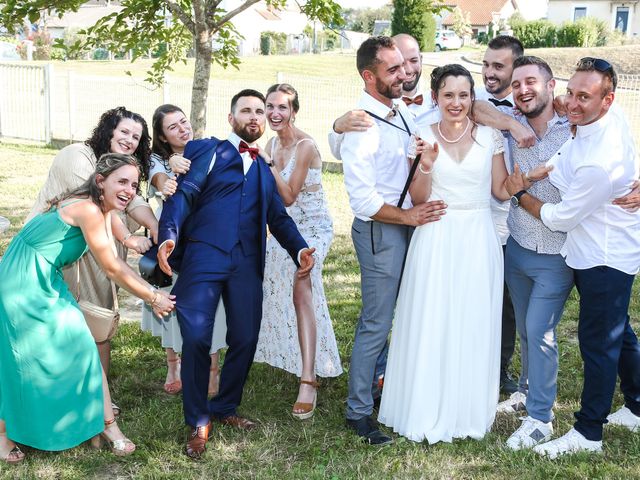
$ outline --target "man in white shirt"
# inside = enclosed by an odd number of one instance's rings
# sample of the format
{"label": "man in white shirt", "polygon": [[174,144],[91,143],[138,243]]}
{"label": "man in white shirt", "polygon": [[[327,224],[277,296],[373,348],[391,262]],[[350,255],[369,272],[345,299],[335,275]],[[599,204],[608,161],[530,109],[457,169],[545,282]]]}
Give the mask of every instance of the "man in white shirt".
{"label": "man in white shirt", "polygon": [[357,54],[357,68],[364,82],[364,91],[357,106],[376,120],[371,127],[361,132],[350,132],[345,135],[340,150],[343,163],[344,179],[354,217],[352,236],[361,271],[362,309],[356,329],[350,368],[346,418],[347,425],[370,444],[381,445],[391,443],[392,439],[381,431],[371,416],[373,409],[372,385],[377,360],[384,348],[390,329],[405,256],[413,227],[438,220],[444,212],[445,205],[442,201],[430,202],[412,207],[410,197],[400,198],[409,174],[408,146],[417,129],[405,104],[396,100],[401,96],[402,85],[406,78],[402,55],[390,37],[370,37],[359,47]]}
{"label": "man in white shirt", "polygon": [[[520,147],[525,148],[534,145],[535,137],[532,131],[513,118],[512,112],[513,108],[510,83],[513,60],[524,53],[522,45],[515,37],[497,36],[489,45],[483,61],[483,80],[486,88],[475,88],[476,100],[473,107],[474,119],[479,123],[510,132]],[[439,110],[433,104],[430,93],[424,94],[418,91],[422,70],[422,59],[418,43],[411,35],[399,34],[393,37],[404,58],[404,66],[407,78],[402,86],[402,100],[408,107],[419,130],[423,131],[440,120]],[[512,303],[505,283],[504,291],[502,333],[500,387],[503,393],[512,394],[519,388],[508,373],[515,346],[515,320]],[[336,120],[332,131],[329,135],[329,141],[333,155],[340,160],[341,132],[366,130],[372,125],[371,118],[362,110],[352,110]],[[497,230],[504,248],[508,234],[506,219],[509,209],[509,202],[500,202],[492,198],[492,213]],[[511,171],[508,148],[508,144],[505,139],[505,161],[508,171]],[[383,357],[377,371],[378,376],[384,373]]]}
{"label": "man in white shirt", "polygon": [[[606,422],[624,426],[633,431],[640,429],[640,345],[629,323],[628,309],[633,281],[640,265],[640,213],[624,210],[613,204],[613,200],[629,193],[638,174],[634,144],[629,131],[609,110],[614,100],[617,78],[613,67],[605,60],[588,57],[580,61],[567,87],[566,105],[573,134],[548,164],[555,166],[549,175],[551,181],[560,191],[562,199],[558,204],[543,203],[526,190],[528,186],[517,167],[506,186],[519,200],[519,205],[554,231],[567,231],[567,239],[561,250],[566,262],[574,271],[574,280],[580,296],[578,337],[584,366],[584,379],[580,411],[576,413],[574,428],[560,438],[533,447],[537,453],[555,458],[559,455],[581,451],[601,452],[603,426]],[[626,405],[609,416],[618,374]]]}

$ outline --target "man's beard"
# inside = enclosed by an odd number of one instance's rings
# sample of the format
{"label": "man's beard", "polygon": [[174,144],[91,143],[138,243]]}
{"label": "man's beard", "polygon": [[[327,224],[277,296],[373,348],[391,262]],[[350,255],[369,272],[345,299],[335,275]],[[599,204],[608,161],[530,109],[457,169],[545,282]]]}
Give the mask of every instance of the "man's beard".
{"label": "man's beard", "polygon": [[530,111],[526,112],[521,110],[522,113],[525,117],[530,118],[536,118],[545,110],[548,105],[550,100],[548,96],[546,99],[538,99],[540,100],[536,108]]}
{"label": "man's beard", "polygon": [[380,80],[376,77],[376,91],[381,95],[389,99],[395,99],[400,98],[401,94],[401,89],[399,89],[397,94],[393,92],[393,86],[385,84]]}
{"label": "man's beard", "polygon": [[404,92],[413,92],[416,88],[418,84],[421,77],[421,71],[417,73],[415,78],[412,82],[408,82],[404,83],[403,84],[402,88]]}
{"label": "man's beard", "polygon": [[249,131],[248,125],[241,127],[236,123],[233,127],[233,131],[242,139],[248,143],[252,143],[259,139],[263,134],[265,129],[264,126],[256,132]]}
{"label": "man's beard", "polygon": [[499,82],[497,86],[493,91],[489,90],[486,86],[487,82],[486,81],[486,77],[483,77],[483,81],[487,92],[495,96],[499,95],[510,87],[510,82],[508,81],[501,81],[498,79]]}

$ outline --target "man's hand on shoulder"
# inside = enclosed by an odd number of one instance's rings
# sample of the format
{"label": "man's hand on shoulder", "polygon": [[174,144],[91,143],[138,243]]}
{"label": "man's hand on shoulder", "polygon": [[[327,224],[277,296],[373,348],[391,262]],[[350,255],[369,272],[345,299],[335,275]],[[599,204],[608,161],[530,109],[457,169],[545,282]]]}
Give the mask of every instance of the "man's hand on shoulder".
{"label": "man's hand on shoulder", "polygon": [[362,132],[373,126],[374,123],[371,117],[363,110],[351,110],[335,120],[333,127],[334,132],[339,134],[356,131]]}
{"label": "man's hand on shoulder", "polygon": [[534,131],[530,128],[522,124],[514,118],[510,125],[509,132],[513,138],[516,142],[519,148],[527,148],[531,147],[535,144],[537,139]]}
{"label": "man's hand on shoulder", "polygon": [[313,255],[316,249],[314,248],[306,248],[300,251],[300,256],[299,260],[300,266],[297,271],[297,277],[301,279],[308,276],[315,263]]}
{"label": "man's hand on shoulder", "polygon": [[566,99],[565,95],[559,95],[554,98],[553,103],[554,109],[557,115],[560,116],[566,116],[567,114],[566,103]]}
{"label": "man's hand on shoulder", "polygon": [[159,246],[157,256],[158,260],[158,264],[161,270],[166,274],[172,276],[172,270],[168,262],[168,259],[175,247],[175,242],[172,240],[167,240]]}

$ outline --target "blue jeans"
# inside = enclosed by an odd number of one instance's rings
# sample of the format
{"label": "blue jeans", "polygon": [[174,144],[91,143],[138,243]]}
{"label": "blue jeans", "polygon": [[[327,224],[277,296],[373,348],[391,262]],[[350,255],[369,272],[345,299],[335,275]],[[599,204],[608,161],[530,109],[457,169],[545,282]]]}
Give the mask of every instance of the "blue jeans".
{"label": "blue jeans", "polygon": [[561,255],[540,254],[522,247],[511,236],[507,243],[505,259],[505,274],[514,307],[517,328],[521,345],[521,361],[522,367],[519,385],[520,392],[527,393],[527,412],[530,417],[547,423],[553,419],[552,407],[557,394],[558,350],[556,336],[556,327],[562,315],[566,300],[573,286],[573,272],[567,265]]}
{"label": "blue jeans", "polygon": [[580,295],[580,306],[578,336],[584,367],[584,380],[580,410],[575,414],[576,420],[574,428],[589,440],[598,441],[602,439],[603,426],[610,411],[618,374],[626,406],[636,415],[640,416],[640,347],[636,336],[629,323],[628,309],[634,276],[606,266],[599,266],[583,270],[574,270],[575,283]]}

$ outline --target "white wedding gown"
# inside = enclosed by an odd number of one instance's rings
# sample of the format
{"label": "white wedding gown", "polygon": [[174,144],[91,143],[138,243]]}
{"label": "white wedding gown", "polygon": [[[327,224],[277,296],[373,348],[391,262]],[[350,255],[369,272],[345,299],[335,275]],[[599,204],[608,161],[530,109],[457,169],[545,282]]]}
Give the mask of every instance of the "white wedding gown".
{"label": "white wedding gown", "polygon": [[[442,199],[448,205],[447,212],[440,221],[424,225],[415,230],[408,252],[396,308],[382,398],[378,420],[412,441],[451,442],[453,438],[482,438],[491,427],[494,420],[499,391],[502,293],[503,289],[503,259],[500,243],[493,224],[490,207],[492,155],[503,151],[502,135],[491,128],[479,126],[475,132],[476,141],[463,161],[459,163],[450,158],[442,146],[434,166],[431,200]],[[426,141],[434,142],[433,133],[429,130]]]}

